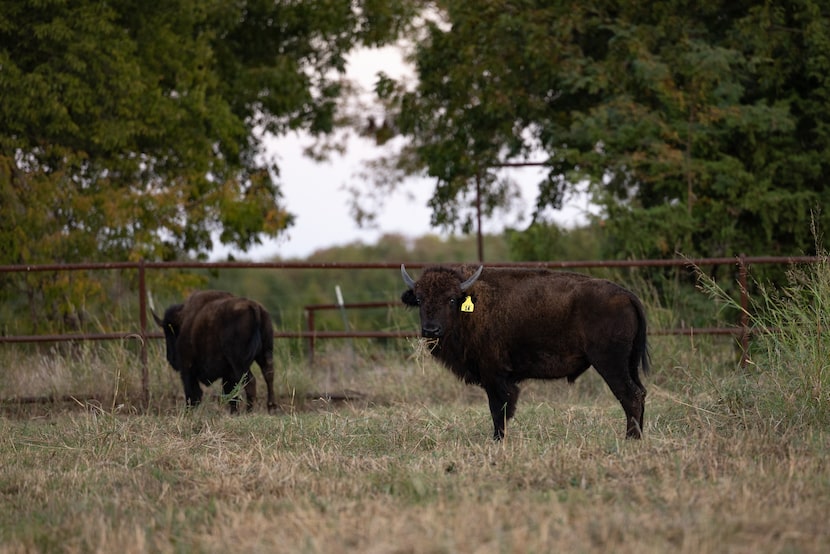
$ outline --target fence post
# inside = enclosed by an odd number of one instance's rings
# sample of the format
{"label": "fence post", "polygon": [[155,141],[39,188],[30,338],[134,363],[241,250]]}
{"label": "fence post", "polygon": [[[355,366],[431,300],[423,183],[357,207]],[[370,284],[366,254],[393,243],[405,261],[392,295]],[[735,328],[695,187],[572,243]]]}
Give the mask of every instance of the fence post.
{"label": "fence post", "polygon": [[741,346],[742,350],[741,367],[745,368],[749,360],[748,350],[749,346],[749,317],[748,310],[749,304],[748,299],[747,272],[747,266],[744,254],[740,254],[738,259],[739,271],[739,285],[741,297],[740,300],[741,309],[740,324],[742,330],[741,337]]}
{"label": "fence post", "polygon": [[139,262],[138,270],[139,274],[139,293],[140,345],[140,355],[142,370],[141,378],[143,402],[145,409],[149,406],[149,383],[148,362],[147,339],[147,325],[146,302],[147,296],[145,276],[145,262],[143,258]]}

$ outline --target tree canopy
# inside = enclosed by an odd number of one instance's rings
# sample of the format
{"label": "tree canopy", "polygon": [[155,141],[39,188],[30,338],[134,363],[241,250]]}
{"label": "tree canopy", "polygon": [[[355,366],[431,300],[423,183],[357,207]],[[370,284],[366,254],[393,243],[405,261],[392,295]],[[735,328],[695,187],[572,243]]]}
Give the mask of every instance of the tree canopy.
{"label": "tree canopy", "polygon": [[[282,232],[294,220],[280,193],[278,164],[263,153],[265,137],[299,131],[323,136],[343,124],[337,106],[352,92],[344,76],[347,55],[359,46],[379,46],[397,37],[410,18],[407,3],[366,0],[240,0],[173,0],[169,2],[65,0],[0,1],[0,264],[24,264],[205,258],[218,241],[241,250]],[[0,298],[14,314],[27,313],[29,329],[64,327],[75,331],[84,320],[107,316],[84,308],[103,305],[99,299],[118,293],[121,279],[56,272],[0,277]]]}
{"label": "tree canopy", "polygon": [[347,54],[359,45],[377,46],[395,37],[407,22],[406,4],[366,0],[250,1],[180,0],[151,4],[136,0],[106,2],[54,0],[0,1],[0,259],[2,264],[137,259],[171,259],[184,255],[204,257],[218,240],[243,250],[269,236],[275,236],[292,223],[292,216],[281,200],[276,162],[263,156],[262,136],[304,130],[316,135],[330,132],[338,125],[336,105],[349,89],[342,79]]}
{"label": "tree canopy", "polygon": [[600,206],[604,257],[661,257],[674,255],[798,254],[812,251],[811,211],[825,229],[830,218],[819,210],[830,198],[830,7],[818,0],[763,1],[759,0],[662,0],[656,3],[633,0],[548,1],[444,0],[435,3],[439,17],[425,25],[412,53],[419,82],[412,88],[381,75],[375,90],[389,108],[382,138],[397,132],[409,142],[399,166],[415,167],[437,180],[433,202],[436,223],[451,223],[464,216],[457,209],[481,185],[485,203],[498,204],[504,196],[504,184],[495,179],[495,169],[505,162],[541,158],[549,168],[548,178],[539,184],[537,219],[546,207],[559,207],[570,188],[588,182],[594,202]]}

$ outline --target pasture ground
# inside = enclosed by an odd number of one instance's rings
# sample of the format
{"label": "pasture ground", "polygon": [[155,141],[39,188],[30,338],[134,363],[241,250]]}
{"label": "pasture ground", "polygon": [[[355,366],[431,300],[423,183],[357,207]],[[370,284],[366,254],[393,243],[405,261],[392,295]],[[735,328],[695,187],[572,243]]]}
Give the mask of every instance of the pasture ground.
{"label": "pasture ground", "polygon": [[[72,402],[48,404],[3,403],[0,422],[0,552],[305,552],[309,553],[672,552],[824,552],[830,543],[830,427],[814,423],[830,417],[804,417],[767,369],[738,367],[736,352],[727,339],[665,338],[652,339],[653,371],[645,380],[648,390],[644,441],[625,441],[623,410],[593,370],[571,385],[563,381],[526,383],[506,439],[495,444],[483,391],[463,384],[424,356],[395,353],[333,349],[321,355],[313,371],[302,361],[284,355],[277,385],[284,411],[265,414],[261,376],[259,407],[254,413],[231,417],[215,398],[193,411],[182,410],[181,387],[159,351],[153,353],[153,398],[148,408],[136,408],[137,372],[134,356],[84,350],[78,354],[13,357],[7,348],[0,356],[5,375],[0,399],[93,392]],[[364,395],[343,403],[312,399],[317,390],[360,391]],[[768,402],[781,389],[779,404]]]}

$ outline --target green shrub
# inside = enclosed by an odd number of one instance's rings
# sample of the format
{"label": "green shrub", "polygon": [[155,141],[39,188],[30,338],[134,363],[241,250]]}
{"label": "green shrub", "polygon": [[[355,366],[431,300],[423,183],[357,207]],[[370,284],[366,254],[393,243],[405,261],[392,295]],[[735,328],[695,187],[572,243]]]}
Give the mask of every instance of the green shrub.
{"label": "green shrub", "polygon": [[[747,354],[748,362],[739,382],[735,383],[737,390],[725,391],[724,396],[735,410],[742,413],[748,411],[757,412],[753,419],[784,428],[795,425],[826,426],[830,421],[828,410],[830,403],[830,315],[827,304],[830,297],[830,259],[823,253],[817,263],[795,266],[789,270],[787,284],[777,287],[757,283],[757,292],[750,296],[749,307],[745,311],[749,319],[752,336]],[[740,303],[726,293],[717,283],[701,274],[701,287],[725,307],[741,310]]]}

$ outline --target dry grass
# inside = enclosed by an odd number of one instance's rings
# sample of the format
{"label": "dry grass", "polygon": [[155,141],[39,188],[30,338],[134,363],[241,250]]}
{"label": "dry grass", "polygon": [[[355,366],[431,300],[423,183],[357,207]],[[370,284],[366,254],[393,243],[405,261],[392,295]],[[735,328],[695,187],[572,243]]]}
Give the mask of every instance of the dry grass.
{"label": "dry grass", "polygon": [[[133,358],[80,357],[94,378],[59,356],[28,359],[24,366],[50,378],[41,383],[47,394],[97,382],[102,402],[8,407],[0,420],[0,551],[134,552],[227,551],[336,553],[341,552],[821,552],[830,542],[827,515],[830,511],[829,429],[754,406],[758,374],[735,369],[735,352],[725,343],[661,337],[655,340],[655,372],[647,381],[646,439],[626,442],[622,410],[600,379],[590,371],[572,387],[563,382],[526,384],[505,442],[490,441],[491,424],[483,391],[463,385],[423,356],[386,355],[361,348],[321,352],[316,368],[309,372],[301,360],[287,359],[277,388],[286,411],[274,416],[261,411],[232,418],[216,401],[191,412],[181,411],[181,401],[164,404],[164,392],[180,394],[179,383],[161,363],[153,367],[155,405],[140,413],[128,402],[136,386]],[[307,393],[327,390],[364,392],[362,399],[344,403],[304,400]],[[3,398],[40,393],[33,381],[20,377],[6,381]]]}

